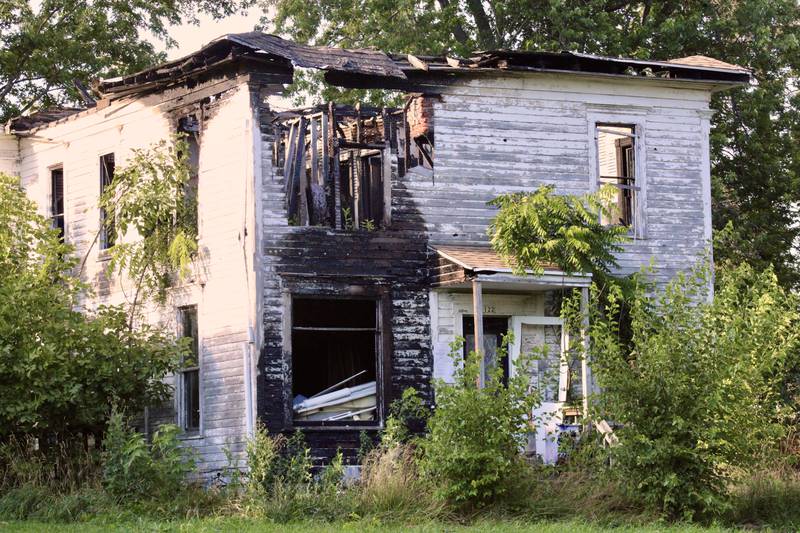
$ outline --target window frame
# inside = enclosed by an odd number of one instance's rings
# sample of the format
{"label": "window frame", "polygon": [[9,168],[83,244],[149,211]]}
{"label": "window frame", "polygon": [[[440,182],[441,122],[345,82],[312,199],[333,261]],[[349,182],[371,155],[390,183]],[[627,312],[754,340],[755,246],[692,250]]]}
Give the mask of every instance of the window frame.
{"label": "window frame", "polygon": [[[184,317],[187,312],[193,312],[195,316],[196,337],[194,341],[196,356],[195,364],[191,366],[183,366],[177,371],[176,382],[176,401],[177,423],[184,437],[201,437],[203,433],[203,416],[204,412],[203,397],[203,377],[200,338],[201,340],[198,305],[193,304],[179,306],[176,313],[178,338],[186,337]],[[186,426],[189,416],[185,396],[186,390],[185,377],[188,372],[196,372],[198,383],[198,397],[197,401],[198,411],[198,426],[190,428]]]}
{"label": "window frame", "polygon": [[[391,357],[392,349],[391,318],[391,300],[389,288],[384,286],[347,286],[347,287],[322,290],[318,288],[296,287],[285,289],[283,293],[283,305],[282,342],[285,366],[288,370],[284,384],[285,397],[284,408],[284,427],[289,430],[299,429],[317,431],[337,431],[348,430],[355,431],[383,429],[388,406],[391,402]],[[376,314],[376,413],[374,421],[355,422],[351,421],[317,422],[295,421],[292,403],[293,397],[293,356],[292,352],[293,314],[293,301],[296,299],[370,300],[375,302]]]}
{"label": "window frame", "polygon": [[[98,159],[99,163],[100,191],[98,198],[104,194],[106,187],[112,185],[116,171],[116,157],[115,152],[109,152],[100,155]],[[110,240],[106,226],[106,221],[108,217],[107,211],[101,207],[100,209],[98,242],[100,252],[102,253],[112,248],[116,243],[118,235],[114,235]],[[114,166],[110,177],[107,181],[106,160],[109,156],[113,159]],[[112,220],[111,224],[112,228],[116,225]]]}
{"label": "window frame", "polygon": [[[47,168],[50,176],[49,187],[49,217],[51,221],[51,225],[54,229],[58,227],[55,220],[60,217],[61,221],[61,241],[66,243],[67,237],[66,212],[66,186],[65,173],[63,164],[58,164]],[[61,199],[62,207],[60,214],[55,212],[55,193],[53,184],[54,173],[58,171],[61,173],[61,191],[62,195]]]}
{"label": "window frame", "polygon": [[635,183],[638,188],[635,192],[633,204],[633,222],[629,229],[630,236],[635,239],[647,239],[647,190],[648,180],[646,172],[647,165],[646,158],[646,110],[627,109],[623,112],[619,112],[615,109],[610,111],[601,110],[587,113],[588,123],[588,137],[590,165],[589,184],[589,191],[598,191],[600,184],[600,172],[598,127],[608,126],[629,127],[633,129]]}

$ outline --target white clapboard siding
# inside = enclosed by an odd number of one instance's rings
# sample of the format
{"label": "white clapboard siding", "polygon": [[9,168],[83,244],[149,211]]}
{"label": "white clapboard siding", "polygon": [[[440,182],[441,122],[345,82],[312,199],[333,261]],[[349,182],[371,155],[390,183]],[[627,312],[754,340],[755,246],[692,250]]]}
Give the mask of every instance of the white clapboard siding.
{"label": "white clapboard siding", "polygon": [[[252,112],[248,84],[244,82],[225,92],[213,105],[204,122],[201,137],[198,192],[201,259],[197,262],[192,280],[172,293],[170,304],[162,308],[148,307],[148,320],[176,330],[176,306],[197,305],[201,354],[201,436],[185,441],[197,450],[202,472],[209,473],[225,464],[224,446],[241,455],[246,434],[243,347],[249,343],[256,313],[254,223],[255,214]],[[96,243],[89,251],[99,227],[98,199],[100,184],[99,156],[114,152],[117,168],[124,166],[133,149],[145,148],[173,134],[174,121],[169,118],[168,109],[180,95],[176,92],[173,99],[169,93],[114,103],[107,108],[90,110],[40,129],[31,136],[21,138],[19,173],[28,193],[46,214],[49,196],[49,168],[58,164],[64,167],[67,238],[80,258],[87,255],[83,277],[94,284],[96,295],[84,302],[89,309],[101,304],[119,304],[130,300],[134,291],[130,280],[113,278],[104,289],[105,265]],[[5,151],[11,141],[0,137],[0,172],[9,168]]]}

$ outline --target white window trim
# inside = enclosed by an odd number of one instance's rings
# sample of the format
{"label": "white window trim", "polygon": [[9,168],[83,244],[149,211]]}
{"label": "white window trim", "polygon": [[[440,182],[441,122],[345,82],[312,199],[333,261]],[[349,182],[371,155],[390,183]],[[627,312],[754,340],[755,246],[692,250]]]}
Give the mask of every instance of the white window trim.
{"label": "white window trim", "polygon": [[635,173],[638,189],[634,209],[634,219],[632,237],[636,239],[647,239],[647,190],[648,180],[646,172],[647,165],[646,158],[646,117],[641,114],[633,113],[605,112],[591,112],[587,114],[588,126],[589,166],[590,170],[588,190],[593,192],[598,189],[599,175],[599,156],[597,148],[596,128],[598,124],[611,123],[630,125],[634,127]]}
{"label": "white window trim", "polygon": [[[179,337],[183,337],[183,329],[182,313],[185,308],[194,308],[197,315],[197,334],[198,360],[196,366],[178,369],[175,375],[175,399],[174,403],[176,411],[176,422],[180,430],[180,438],[186,440],[203,438],[204,434],[204,373],[201,323],[198,304],[187,303],[177,306],[175,313],[177,328]],[[195,431],[189,431],[185,430],[184,388],[183,382],[184,370],[196,369],[198,370],[199,390],[199,428]]]}

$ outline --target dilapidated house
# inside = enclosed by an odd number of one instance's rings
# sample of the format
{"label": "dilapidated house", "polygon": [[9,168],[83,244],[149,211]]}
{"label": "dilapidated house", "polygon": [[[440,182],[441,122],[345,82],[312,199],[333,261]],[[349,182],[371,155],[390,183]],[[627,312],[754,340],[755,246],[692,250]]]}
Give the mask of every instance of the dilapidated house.
{"label": "dilapidated house", "polygon": [[[384,423],[389,403],[411,386],[433,403],[432,379],[452,376],[448,344],[460,335],[492,357],[505,331],[516,333],[509,358],[540,344],[552,346],[555,359],[539,362],[539,372],[558,364],[568,336],[559,319],[558,302],[564,291],[586,290],[591,278],[546,268],[543,275],[517,276],[488,246],[486,231],[495,211],[486,203],[499,194],[553,184],[560,193],[583,193],[609,182],[619,190],[615,213],[606,223],[627,225],[632,239],[618,259],[624,273],[653,262],[653,275],[664,281],[705,254],[711,234],[709,140],[710,94],[750,82],[748,70],[700,55],[664,62],[599,57],[575,53],[488,51],[466,58],[416,56],[307,46],[255,32],[222,36],[194,54],[132,75],[98,82],[99,101],[87,109],[51,109],[10,121],[0,141],[0,170],[17,174],[25,188],[87,262],[83,276],[97,288],[90,305],[124,302],[131,286],[106,272],[108,238],[91,248],[103,216],[96,204],[101,191],[132,152],[179,131],[188,133],[197,179],[200,253],[190,280],[170,290],[169,307],[152,310],[152,317],[195,339],[199,363],[173,377],[176,391],[174,407],[150,413],[145,425],[175,419],[209,474],[225,465],[224,446],[240,454],[246,437],[259,420],[272,432],[303,431],[316,459],[323,461],[341,449],[353,461],[362,430],[374,436]],[[398,91],[398,107],[349,106],[328,102],[305,109],[278,108],[279,96],[299,68],[322,70],[328,84],[349,88],[379,88]],[[557,409],[560,423],[577,413],[591,381],[586,368],[561,368],[559,384],[546,392],[544,409]],[[539,427],[530,449],[550,460],[555,452]]]}

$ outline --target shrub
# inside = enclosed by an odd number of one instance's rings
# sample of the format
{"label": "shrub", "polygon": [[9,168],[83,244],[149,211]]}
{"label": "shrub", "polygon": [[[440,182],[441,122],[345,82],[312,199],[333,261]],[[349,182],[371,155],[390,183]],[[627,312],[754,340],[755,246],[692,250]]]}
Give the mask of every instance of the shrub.
{"label": "shrub", "polygon": [[[717,517],[730,507],[730,483],[773,451],[786,430],[786,409],[779,392],[784,371],[792,362],[800,335],[797,297],[782,291],[772,271],[758,273],[745,265],[719,274],[719,286],[712,303],[707,300],[708,278],[703,270],[679,276],[661,292],[644,283],[637,284],[628,303],[630,342],[624,342],[619,318],[622,307],[621,289],[608,285],[604,306],[598,306],[597,287],[593,292],[589,333],[591,342],[592,368],[602,393],[596,398],[594,416],[618,424],[619,445],[608,449],[618,478],[628,491],[665,515],[684,519]],[[579,320],[575,301],[566,308],[572,320]]]}
{"label": "shrub", "polygon": [[140,500],[173,498],[182,491],[186,484],[188,475],[194,471],[195,464],[187,449],[182,448],[178,438],[179,428],[173,425],[163,425],[155,432],[151,445],[146,442],[143,435],[128,427],[123,416],[118,412],[114,412],[110,419],[105,441],[103,484],[110,495],[120,500],[125,499]]}
{"label": "shrub", "polygon": [[409,442],[416,433],[415,428],[424,428],[430,414],[430,410],[414,387],[404,389],[401,397],[392,402],[389,409],[389,414],[386,420],[385,428],[381,434],[381,445],[385,448],[390,448]]}
{"label": "shrub", "polygon": [[[541,399],[537,393],[529,390],[531,358],[522,357],[516,362],[514,375],[510,378],[507,387],[502,384],[502,368],[498,366],[488,370],[485,386],[481,389],[477,385],[481,364],[480,354],[470,353],[457,368],[452,384],[440,380],[435,383],[436,408],[428,423],[428,435],[419,442],[423,452],[421,465],[423,475],[428,476],[438,487],[437,493],[454,504],[465,507],[479,507],[495,501],[509,490],[514,478],[524,466],[519,451],[524,443],[528,429],[528,415]],[[457,341],[451,345],[451,357],[460,362],[463,341]],[[505,350],[508,343],[507,339],[501,350]]]}
{"label": "shrub", "polygon": [[615,253],[622,251],[620,244],[627,240],[627,228],[620,226],[606,226],[601,223],[601,213],[608,213],[608,208],[616,194],[616,189],[610,185],[605,185],[597,192],[581,195],[556,195],[554,186],[542,186],[533,192],[503,194],[488,203],[499,209],[488,230],[493,248],[512,265],[518,274],[523,275],[528,270],[541,274],[544,264],[555,264],[565,272],[593,272],[597,274],[607,273],[616,263]]}
{"label": "shrub", "polygon": [[176,345],[173,336],[146,325],[136,329],[129,328],[129,316],[119,307],[102,307],[92,314],[79,311],[84,286],[76,275],[78,268],[71,246],[60,242],[59,236],[20,187],[17,178],[0,173],[0,384],[0,438],[24,434],[38,437],[42,446],[50,445],[54,436],[64,438],[73,433],[102,433],[111,403],[133,412],[167,398],[170,388],[159,379],[175,369],[188,348],[185,344]]}

